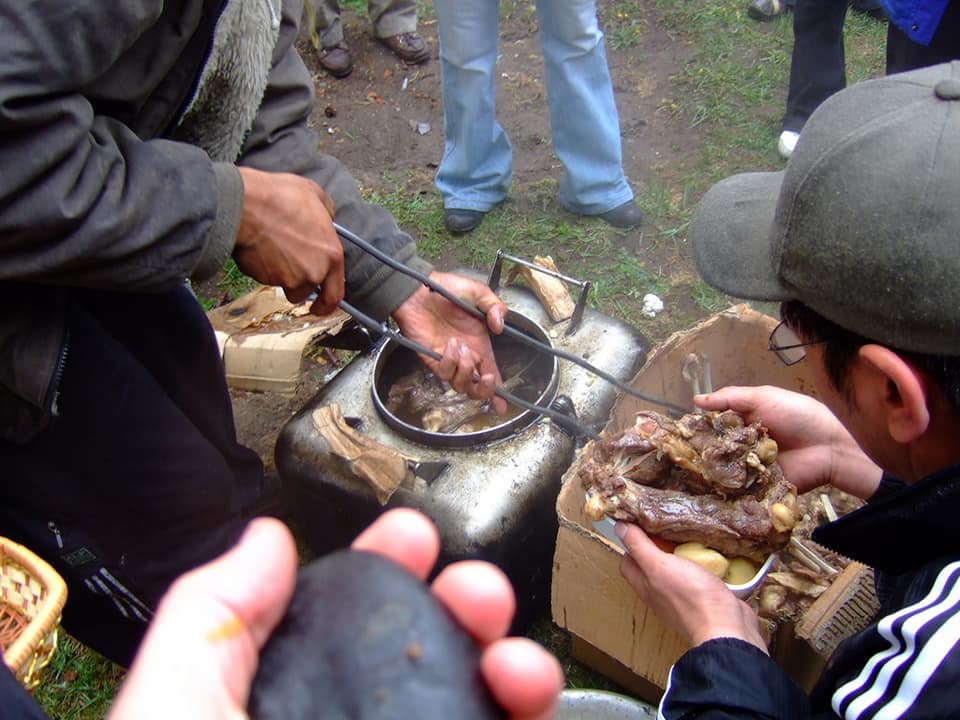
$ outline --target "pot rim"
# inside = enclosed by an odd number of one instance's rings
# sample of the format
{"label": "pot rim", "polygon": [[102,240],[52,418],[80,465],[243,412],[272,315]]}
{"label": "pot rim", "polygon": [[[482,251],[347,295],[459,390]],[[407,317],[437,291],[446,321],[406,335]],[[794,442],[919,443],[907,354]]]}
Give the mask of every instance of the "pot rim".
{"label": "pot rim", "polygon": [[[487,445],[522,432],[542,417],[542,413],[526,409],[514,417],[500,424],[478,431],[463,433],[442,433],[429,431],[401,420],[386,407],[378,388],[384,364],[388,358],[397,352],[414,353],[389,338],[377,351],[372,372],[371,395],[376,409],[386,424],[406,438],[431,447],[466,447]],[[546,332],[537,322],[514,310],[508,310],[504,321],[508,324],[552,348],[553,344]],[[556,399],[559,383],[559,365],[557,357],[550,355],[550,375],[545,386],[536,399],[536,404],[547,407]],[[534,353],[539,351],[531,349]]]}

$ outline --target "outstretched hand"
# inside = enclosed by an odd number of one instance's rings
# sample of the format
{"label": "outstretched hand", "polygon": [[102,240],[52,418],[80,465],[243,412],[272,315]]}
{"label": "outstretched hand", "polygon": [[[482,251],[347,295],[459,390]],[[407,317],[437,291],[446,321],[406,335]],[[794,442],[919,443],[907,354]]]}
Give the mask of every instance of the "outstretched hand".
{"label": "outstretched hand", "polygon": [[[287,528],[277,520],[262,518],[252,521],[237,546],[219,558],[179,578],[163,599],[145,640],[108,716],[112,720],[189,717],[205,720],[245,718],[248,695],[256,671],[259,652],[284,613],[293,591],[297,567],[295,543]],[[483,649],[481,669],[495,698],[513,719],[551,717],[564,680],[559,663],[540,646],[524,638],[504,638],[514,610],[513,593],[505,576],[492,565],[476,561],[451,564],[434,581],[432,590]],[[356,539],[353,548],[377,552],[395,560],[423,581],[437,560],[440,545],[436,529],[424,515],[411,510],[395,510],[385,514]]]}
{"label": "outstretched hand", "polygon": [[482,283],[456,274],[433,272],[429,278],[469,304],[474,306],[486,314],[486,325],[440,295],[422,286],[394,312],[393,316],[404,335],[443,355],[442,361],[420,356],[426,366],[440,378],[450,383],[454,389],[475,399],[492,398],[493,407],[500,414],[506,409],[505,400],[493,396],[495,387],[503,382],[494,357],[488,330],[496,334],[502,333],[507,308],[492,290]]}

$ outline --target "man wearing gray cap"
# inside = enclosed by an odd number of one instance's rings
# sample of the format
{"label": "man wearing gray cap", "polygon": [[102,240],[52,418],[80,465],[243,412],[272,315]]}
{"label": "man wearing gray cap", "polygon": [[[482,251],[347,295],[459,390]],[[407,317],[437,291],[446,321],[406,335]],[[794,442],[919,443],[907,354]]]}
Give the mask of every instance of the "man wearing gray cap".
{"label": "man wearing gray cap", "polygon": [[960,716],[960,532],[960,283],[960,62],[857,84],[829,98],[812,116],[784,172],[740,174],[718,183],[703,197],[690,231],[696,268],[708,283],[736,297],[780,301],[783,322],[774,330],[768,347],[786,363],[809,362],[819,400],[773,387],[729,388],[696,399],[707,410],[733,409],[765,424],[778,442],[784,474],[803,491],[828,483],[867,500],[866,506],[814,531],[813,540],[875,569],[880,610],[870,626],[842,642],[809,697],[767,656],[754,613],[716,578],[689,561],[661,552],[637,526],[616,525],[628,551],[620,570],[646,604],[688,637],[692,647],[673,667],[661,705],[661,717],[766,717],[923,718]]}

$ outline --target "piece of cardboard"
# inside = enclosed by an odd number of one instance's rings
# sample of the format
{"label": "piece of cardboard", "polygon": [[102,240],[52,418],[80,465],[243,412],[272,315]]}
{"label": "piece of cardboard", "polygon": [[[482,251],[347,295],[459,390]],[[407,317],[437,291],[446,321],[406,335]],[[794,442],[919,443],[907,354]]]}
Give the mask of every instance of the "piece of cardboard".
{"label": "piece of cardboard", "polygon": [[[563,477],[563,485],[557,501],[559,528],[552,577],[552,611],[554,622],[646,682],[630,684],[647,690],[644,699],[655,703],[666,683],[670,667],[689,647],[682,635],[661,623],[650,609],[643,605],[618,571],[623,549],[596,533],[584,512],[584,490],[577,476],[581,458],[579,454]],[[709,361],[712,386],[771,384],[814,395],[812,380],[804,363],[786,367],[768,348],[768,338],[777,321],[740,304],[710,318],[689,331],[674,334],[653,351],[630,385],[649,395],[693,409],[691,384],[680,374],[685,359],[693,352]],[[638,409],[663,410],[659,407],[623,393],[612,408],[608,429],[616,433],[632,424]],[[789,646],[793,639],[777,637],[783,657],[798,656]],[[810,675],[810,665],[817,660],[804,660],[794,677]],[[613,679],[626,685],[622,677]]]}
{"label": "piece of cardboard", "polygon": [[211,310],[207,314],[215,332],[223,360],[228,384],[237,389],[275,392],[290,395],[295,393],[301,374],[304,349],[315,338],[323,334],[335,335],[350,318],[347,314],[340,310],[322,318],[309,313],[311,301],[298,304],[289,303],[281,288],[262,286],[227,304]]}

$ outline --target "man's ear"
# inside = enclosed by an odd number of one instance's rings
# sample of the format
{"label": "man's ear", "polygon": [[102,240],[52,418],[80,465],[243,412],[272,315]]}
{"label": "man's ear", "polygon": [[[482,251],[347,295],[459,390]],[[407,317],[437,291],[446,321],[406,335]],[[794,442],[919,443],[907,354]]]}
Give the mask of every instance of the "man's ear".
{"label": "man's ear", "polygon": [[871,376],[870,381],[881,403],[890,436],[899,443],[909,443],[922,435],[930,425],[930,411],[928,406],[925,380],[921,373],[892,350],[876,344],[867,344],[860,348],[858,356]]}

